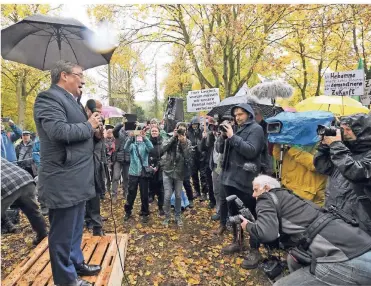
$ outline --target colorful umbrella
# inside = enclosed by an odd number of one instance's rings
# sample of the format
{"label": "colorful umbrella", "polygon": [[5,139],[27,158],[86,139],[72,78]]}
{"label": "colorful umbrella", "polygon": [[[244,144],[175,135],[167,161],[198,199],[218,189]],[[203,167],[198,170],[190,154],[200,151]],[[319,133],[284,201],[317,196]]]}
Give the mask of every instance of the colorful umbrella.
{"label": "colorful umbrella", "polygon": [[119,108],[111,106],[104,106],[102,107],[102,111],[101,113],[104,118],[108,118],[121,117],[125,114],[125,112]]}
{"label": "colorful umbrella", "polygon": [[358,113],[368,113],[370,110],[365,107],[359,102],[349,97],[343,96],[313,96],[302,101],[298,103],[295,107],[298,112],[303,111],[311,111],[320,110],[333,112],[332,113],[337,116],[345,116]]}

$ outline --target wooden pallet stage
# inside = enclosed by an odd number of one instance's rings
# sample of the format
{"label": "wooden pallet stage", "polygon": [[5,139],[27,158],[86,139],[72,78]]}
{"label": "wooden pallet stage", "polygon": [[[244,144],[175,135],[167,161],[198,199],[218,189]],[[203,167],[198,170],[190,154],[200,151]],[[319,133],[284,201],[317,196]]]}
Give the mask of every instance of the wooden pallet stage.
{"label": "wooden pallet stage", "polygon": [[[123,277],[115,236],[110,234],[102,237],[87,235],[83,235],[82,246],[83,253],[86,262],[90,264],[96,264],[101,265],[102,269],[98,276],[81,277],[90,282],[95,286],[117,286],[121,285]],[[48,248],[48,241],[46,237],[5,279],[1,283],[2,286],[39,286],[54,285],[53,281]],[[128,234],[117,234],[117,240],[122,262],[124,267],[126,253],[128,241]]]}

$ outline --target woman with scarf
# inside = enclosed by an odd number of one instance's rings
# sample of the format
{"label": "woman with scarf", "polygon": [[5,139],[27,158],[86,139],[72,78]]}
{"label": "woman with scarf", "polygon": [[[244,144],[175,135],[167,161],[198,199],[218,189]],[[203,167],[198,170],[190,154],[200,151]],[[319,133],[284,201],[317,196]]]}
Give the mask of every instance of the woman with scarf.
{"label": "woman with scarf", "polygon": [[162,139],[160,135],[160,130],[158,126],[153,126],[150,131],[150,140],[153,145],[153,149],[149,152],[149,165],[154,171],[154,175],[149,181],[149,203],[153,202],[155,195],[157,195],[158,207],[159,211],[159,215],[162,216],[165,214],[163,209],[164,199],[164,193],[162,175],[162,171],[160,167],[161,151]]}
{"label": "woman with scarf", "polygon": [[140,214],[142,217],[142,222],[147,223],[149,219],[148,183],[148,179],[143,173],[144,167],[148,167],[148,161],[149,153],[153,147],[152,143],[145,135],[145,130],[142,130],[140,134],[135,136],[133,131],[129,133],[130,137],[126,142],[124,147],[125,151],[130,153],[129,179],[129,183],[127,201],[125,205],[125,213],[124,222],[130,219],[134,203],[136,198],[138,186],[138,184],[140,189],[141,203],[141,210]]}

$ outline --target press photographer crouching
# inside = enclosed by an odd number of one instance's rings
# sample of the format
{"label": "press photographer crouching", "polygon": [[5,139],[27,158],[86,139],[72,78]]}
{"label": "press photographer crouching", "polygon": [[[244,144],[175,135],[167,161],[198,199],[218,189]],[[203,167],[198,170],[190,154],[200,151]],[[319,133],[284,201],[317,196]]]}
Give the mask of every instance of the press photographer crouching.
{"label": "press photographer crouching", "polygon": [[323,137],[314,158],[314,165],[317,171],[325,175],[329,176],[326,189],[325,207],[333,207],[345,213],[360,224],[358,226],[371,235],[371,116],[364,114],[357,114],[341,118],[339,127],[332,127],[328,128],[320,127],[317,132]]}
{"label": "press photographer crouching", "polygon": [[280,183],[274,178],[264,175],[260,175],[253,180],[253,196],[257,201],[256,209],[257,217],[255,222],[249,221],[240,214],[242,228],[250,233],[250,237],[255,237],[263,243],[272,242],[283,234],[289,235],[290,240],[297,245],[290,250],[287,261],[291,273],[277,281],[274,285],[369,285],[371,278],[371,237],[358,227],[344,221],[341,215],[335,210],[324,210],[311,202],[300,198],[288,190],[280,187]]}

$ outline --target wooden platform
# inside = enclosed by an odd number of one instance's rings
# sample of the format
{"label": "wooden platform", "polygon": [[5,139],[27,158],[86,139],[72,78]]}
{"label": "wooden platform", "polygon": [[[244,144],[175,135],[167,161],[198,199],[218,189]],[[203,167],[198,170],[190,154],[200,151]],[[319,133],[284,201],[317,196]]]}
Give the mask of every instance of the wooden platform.
{"label": "wooden platform", "polygon": [[[118,286],[122,284],[123,273],[121,268],[115,236],[113,235],[108,235],[101,237],[97,236],[83,235],[82,246],[85,261],[90,264],[96,264],[101,265],[102,269],[98,276],[82,277],[83,279],[93,283],[94,286]],[[54,285],[53,281],[48,248],[48,241],[46,237],[5,279],[1,283],[2,286],[24,285],[31,286],[29,285],[37,286]],[[123,266],[124,267],[126,253],[128,241],[128,234],[117,234],[117,242],[119,249]]]}

